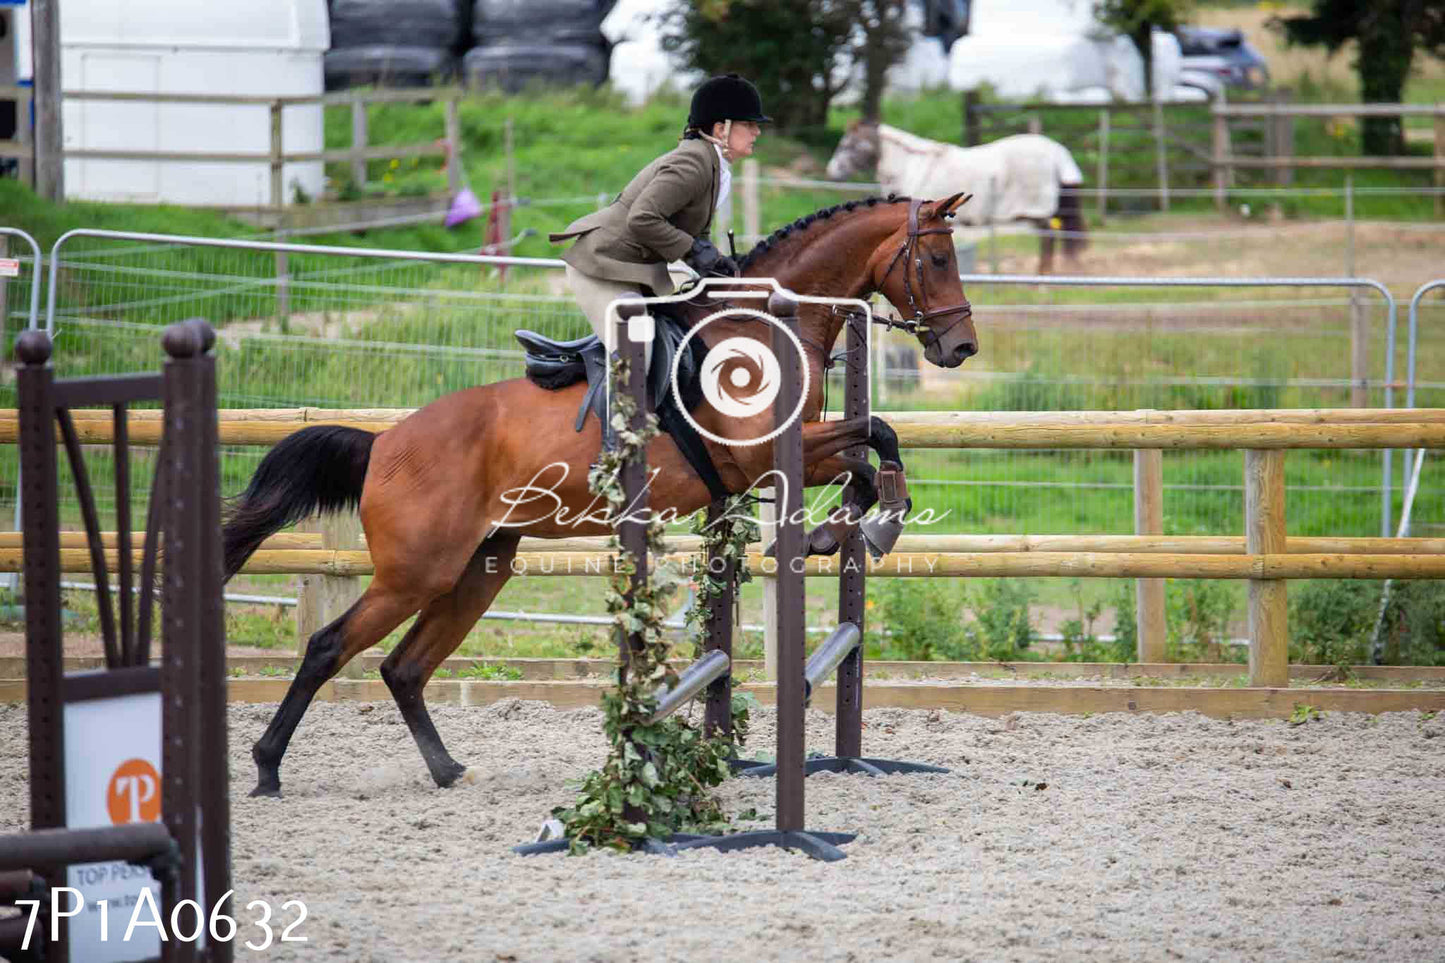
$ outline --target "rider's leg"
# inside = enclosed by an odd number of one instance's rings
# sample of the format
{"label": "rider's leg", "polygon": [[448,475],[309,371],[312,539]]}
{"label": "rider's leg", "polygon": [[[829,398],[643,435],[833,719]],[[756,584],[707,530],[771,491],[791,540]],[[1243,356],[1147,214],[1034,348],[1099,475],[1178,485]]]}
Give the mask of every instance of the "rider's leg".
{"label": "rider's leg", "polygon": [[[620,297],[631,296],[642,296],[643,292],[638,284],[599,278],[579,271],[569,264],[565,268],[566,278],[576,300],[597,336],[607,343],[608,337],[604,329],[608,304]],[[652,344],[649,340],[645,345],[645,366],[650,367]]]}

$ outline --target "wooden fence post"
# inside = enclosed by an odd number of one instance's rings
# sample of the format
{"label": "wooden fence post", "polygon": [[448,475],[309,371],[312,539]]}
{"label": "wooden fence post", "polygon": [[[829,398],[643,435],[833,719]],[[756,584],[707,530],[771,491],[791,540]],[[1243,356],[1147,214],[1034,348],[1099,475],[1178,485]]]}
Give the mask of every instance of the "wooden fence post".
{"label": "wooden fence post", "polygon": [[[1258,687],[1288,687],[1287,581],[1280,579],[1250,579],[1248,592],[1249,652],[1250,685]],[[1245,507],[1246,549],[1249,554],[1283,554],[1286,550],[1284,450],[1248,449],[1245,456]]]}
{"label": "wooden fence post", "polygon": [[283,115],[283,103],[279,99],[271,101],[269,106],[270,114],[270,203],[278,214],[284,206],[284,163],[282,119]]}
{"label": "wooden fence post", "polygon": [[980,142],[980,125],[977,108],[980,100],[979,93],[975,88],[964,92],[963,97],[963,121],[962,142],[964,146],[977,146]]}
{"label": "wooden fence post", "polygon": [[447,176],[449,193],[454,196],[460,191],[463,181],[461,164],[460,139],[459,95],[454,93],[445,101],[445,135],[448,151]]}
{"label": "wooden fence post", "polygon": [[1029,112],[1028,119],[1028,132],[1032,134],[1042,134],[1042,122],[1041,117],[1038,111]]}
{"label": "wooden fence post", "polygon": [[361,153],[368,145],[368,126],[367,105],[360,93],[354,93],[351,105],[352,138],[351,177],[354,187],[359,190],[365,187],[367,179],[367,163]]}
{"label": "wooden fence post", "polygon": [[1103,107],[1099,112],[1098,146],[1097,203],[1097,215],[1101,226],[1106,223],[1110,127],[1110,111]]}
{"label": "wooden fence post", "polygon": [[1216,211],[1223,214],[1226,207],[1226,192],[1230,176],[1230,171],[1227,165],[1229,150],[1229,138],[1228,119],[1222,112],[1222,98],[1215,101],[1213,107],[1212,154],[1213,177]]}
{"label": "wooden fence post", "polygon": [[1156,151],[1156,164],[1159,193],[1160,211],[1168,212],[1170,206],[1169,197],[1168,165],[1165,121],[1162,101],[1155,99],[1153,107],[1153,122]]}
{"label": "wooden fence post", "polygon": [[[1437,110],[1434,119],[1434,183],[1437,189],[1445,189],[1445,113]],[[1434,213],[1437,218],[1445,215],[1445,197],[1438,193],[1434,196]]]}
{"label": "wooden fence post", "polygon": [[762,236],[759,189],[759,165],[755,159],[749,158],[744,160],[742,174],[744,235],[750,245]]}
{"label": "wooden fence post", "polygon": [[[59,203],[65,200],[63,114],[62,108],[60,19],[57,0],[34,0],[30,8],[34,69],[33,83],[36,116],[34,150],[35,188],[37,196]],[[17,115],[17,127],[22,119]]]}
{"label": "wooden fence post", "polygon": [[[1294,126],[1295,120],[1293,115],[1281,112],[1272,117],[1274,149],[1275,156],[1288,158],[1294,156]],[[1294,178],[1294,168],[1289,166],[1278,168],[1278,183],[1285,186],[1292,185]],[[1280,88],[1275,93],[1274,102],[1281,107],[1287,107],[1291,99],[1289,88]]]}
{"label": "wooden fence post", "polygon": [[[304,656],[310,636],[343,614],[362,593],[361,579],[354,576],[335,576],[319,574],[306,574],[299,578],[297,614],[298,654]],[[363,548],[359,516],[354,512],[322,515],[318,521],[323,550],[349,550]],[[342,676],[358,678],[362,675],[360,660],[353,660],[341,672]]]}
{"label": "wooden fence post", "polygon": [[276,251],[274,257],[276,315],[278,323],[289,317],[289,257],[286,251]]}
{"label": "wooden fence post", "polygon": [[[1142,663],[1160,663],[1166,661],[1165,644],[1167,632],[1165,606],[1165,581],[1159,578],[1141,578],[1136,580],[1136,600],[1137,660]],[[1141,449],[1134,452],[1134,499],[1135,533],[1139,535],[1163,535],[1162,495],[1163,491],[1162,468],[1162,449]]]}

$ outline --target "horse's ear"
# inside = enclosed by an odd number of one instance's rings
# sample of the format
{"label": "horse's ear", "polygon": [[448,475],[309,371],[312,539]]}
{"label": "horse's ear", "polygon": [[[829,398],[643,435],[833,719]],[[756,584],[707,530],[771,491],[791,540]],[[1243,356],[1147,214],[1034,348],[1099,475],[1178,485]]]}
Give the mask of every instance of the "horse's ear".
{"label": "horse's ear", "polygon": [[951,216],[964,204],[968,202],[974,195],[967,192],[960,192],[940,202],[935,206],[934,213],[936,217],[943,218]]}

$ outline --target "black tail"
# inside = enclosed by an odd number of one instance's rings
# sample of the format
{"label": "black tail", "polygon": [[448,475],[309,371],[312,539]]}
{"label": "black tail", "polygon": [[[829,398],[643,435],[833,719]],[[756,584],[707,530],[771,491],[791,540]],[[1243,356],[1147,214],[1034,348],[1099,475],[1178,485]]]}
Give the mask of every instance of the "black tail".
{"label": "black tail", "polygon": [[264,457],[245,491],[227,504],[223,529],[226,580],[230,579],[268,536],[314,513],[356,508],[359,503],[375,434],[361,429],[331,425],[319,425],[303,429],[285,438]]}
{"label": "black tail", "polygon": [[1082,213],[1079,196],[1074,190],[1082,185],[1063,185],[1059,197],[1058,217],[1060,218],[1063,235],[1063,247],[1065,256],[1071,259],[1077,258],[1087,247],[1087,226]]}

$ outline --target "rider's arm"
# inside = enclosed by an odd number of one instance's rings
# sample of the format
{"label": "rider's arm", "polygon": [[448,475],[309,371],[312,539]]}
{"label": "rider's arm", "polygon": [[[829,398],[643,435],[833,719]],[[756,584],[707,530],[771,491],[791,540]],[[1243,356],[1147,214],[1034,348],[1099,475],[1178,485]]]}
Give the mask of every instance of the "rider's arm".
{"label": "rider's arm", "polygon": [[670,261],[680,259],[691,250],[694,238],[671,224],[668,219],[700,196],[709,197],[711,171],[702,160],[692,153],[678,151],[668,162],[659,167],[651,181],[641,192],[631,206],[628,221],[628,230],[633,238]]}

